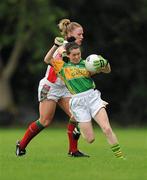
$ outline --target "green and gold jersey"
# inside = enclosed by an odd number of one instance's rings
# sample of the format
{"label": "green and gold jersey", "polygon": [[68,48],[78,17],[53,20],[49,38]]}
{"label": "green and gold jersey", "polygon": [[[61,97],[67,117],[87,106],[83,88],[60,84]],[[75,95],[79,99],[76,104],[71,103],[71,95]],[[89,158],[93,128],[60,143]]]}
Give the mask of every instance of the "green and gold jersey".
{"label": "green and gold jersey", "polygon": [[79,63],[78,64],[74,64],[71,62],[66,63],[62,60],[54,60],[53,59],[52,64],[56,73],[62,78],[71,94],[77,94],[88,90],[91,89],[95,88],[95,84],[91,77],[90,78],[90,73],[86,70],[85,65],[85,60],[81,59]]}

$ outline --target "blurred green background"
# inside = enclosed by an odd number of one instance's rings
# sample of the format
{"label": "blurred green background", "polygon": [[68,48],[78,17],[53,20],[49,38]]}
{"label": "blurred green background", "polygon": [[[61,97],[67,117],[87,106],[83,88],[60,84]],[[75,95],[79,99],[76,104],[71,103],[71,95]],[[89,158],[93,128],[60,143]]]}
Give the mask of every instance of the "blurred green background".
{"label": "blurred green background", "polygon": [[[70,1],[64,0],[6,0],[0,2],[0,79],[0,126],[22,126],[38,118],[38,102],[37,93],[39,80],[44,77],[47,66],[43,61],[44,57],[48,50],[53,45],[54,37],[60,35],[57,26],[58,22],[63,18],[68,18],[72,21],[80,22],[84,29],[84,41],[82,47],[83,59],[92,53],[100,54],[109,60],[112,68],[112,73],[107,75],[102,74],[94,77],[97,87],[102,93],[102,98],[109,102],[108,113],[112,122],[122,126],[145,126],[147,115],[147,76],[146,65],[147,53],[146,49],[147,35],[147,0],[130,0],[126,1],[120,0],[101,0],[97,1],[79,0]],[[57,107],[55,118],[55,122],[64,122],[67,118],[65,114]]]}

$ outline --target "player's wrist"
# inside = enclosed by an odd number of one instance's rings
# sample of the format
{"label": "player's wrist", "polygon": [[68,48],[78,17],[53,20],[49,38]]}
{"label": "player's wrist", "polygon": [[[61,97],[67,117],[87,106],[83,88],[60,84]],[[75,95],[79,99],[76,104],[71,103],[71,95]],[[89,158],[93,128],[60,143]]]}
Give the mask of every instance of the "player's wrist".
{"label": "player's wrist", "polygon": [[55,43],[54,42],[54,46],[58,48],[60,45],[59,45]]}

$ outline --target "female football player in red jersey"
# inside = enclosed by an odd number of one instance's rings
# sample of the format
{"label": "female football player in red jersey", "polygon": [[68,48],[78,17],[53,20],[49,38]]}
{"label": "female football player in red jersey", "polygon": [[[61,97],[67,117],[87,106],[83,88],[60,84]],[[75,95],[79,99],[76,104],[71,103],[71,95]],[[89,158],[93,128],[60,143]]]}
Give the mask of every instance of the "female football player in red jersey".
{"label": "female football player in red jersey", "polygon": [[[38,120],[30,124],[23,137],[20,141],[17,141],[16,148],[16,154],[17,156],[21,156],[25,154],[26,152],[26,148],[31,139],[41,132],[42,130],[50,124],[54,116],[56,108],[57,102],[59,105],[65,112],[69,117],[70,118],[69,122],[67,126],[67,131],[69,142],[69,147],[68,154],[73,157],[90,157],[79,150],[77,146],[78,146],[78,141],[80,134],[80,132],[75,121],[71,116],[71,114],[69,110],[69,102],[71,95],[70,93],[65,86],[62,80],[56,75],[54,70],[52,66],[48,65],[48,66],[45,77],[40,81],[38,90],[39,108],[40,116]],[[65,50],[64,45],[66,42],[75,40],[74,41],[79,45],[81,45],[83,40],[83,30],[82,26],[78,23],[76,22],[72,22],[68,19],[62,19],[59,23],[59,28],[64,38],[64,39],[59,37],[55,38],[55,40],[54,44],[50,50],[49,50],[44,59],[44,60],[47,64],[52,56],[57,59],[58,58],[62,58],[62,55]]]}

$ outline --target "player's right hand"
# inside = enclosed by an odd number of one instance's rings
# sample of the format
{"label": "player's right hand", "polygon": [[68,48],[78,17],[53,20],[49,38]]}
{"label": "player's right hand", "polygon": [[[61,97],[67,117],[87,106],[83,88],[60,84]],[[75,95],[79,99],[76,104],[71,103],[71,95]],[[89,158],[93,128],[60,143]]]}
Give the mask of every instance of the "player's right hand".
{"label": "player's right hand", "polygon": [[58,47],[63,45],[64,41],[64,38],[60,37],[56,37],[54,41],[54,45]]}

